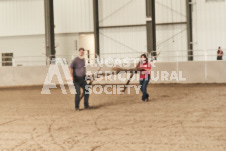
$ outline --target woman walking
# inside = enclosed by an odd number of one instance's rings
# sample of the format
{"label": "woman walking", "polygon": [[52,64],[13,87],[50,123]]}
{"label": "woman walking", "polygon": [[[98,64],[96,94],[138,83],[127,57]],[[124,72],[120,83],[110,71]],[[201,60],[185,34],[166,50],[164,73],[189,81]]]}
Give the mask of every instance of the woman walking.
{"label": "woman walking", "polygon": [[141,56],[141,60],[138,66],[138,68],[143,69],[140,72],[140,87],[141,85],[140,89],[143,94],[142,97],[141,101],[144,102],[146,101],[144,100],[149,101],[149,94],[147,92],[147,87],[150,80],[150,77],[151,65],[148,61],[148,59],[146,55],[147,54],[142,54]]}

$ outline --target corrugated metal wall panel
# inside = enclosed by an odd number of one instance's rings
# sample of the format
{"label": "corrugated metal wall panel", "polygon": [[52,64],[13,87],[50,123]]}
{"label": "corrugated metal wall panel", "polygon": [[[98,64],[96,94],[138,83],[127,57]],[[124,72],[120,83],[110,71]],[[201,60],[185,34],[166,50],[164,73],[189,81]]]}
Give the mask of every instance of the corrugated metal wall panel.
{"label": "corrugated metal wall panel", "polygon": [[146,32],[146,27],[128,27],[126,28],[113,28],[101,29],[100,32],[100,55],[105,58],[108,57],[116,58],[133,57],[139,57],[141,53],[145,52],[147,51]]}
{"label": "corrugated metal wall panel", "polygon": [[[0,0],[0,17],[1,21],[0,28],[0,37],[8,36],[27,35],[44,34],[44,0]],[[226,40],[226,2],[209,2],[198,0],[196,0],[193,9],[193,30],[194,48],[196,50],[206,50],[211,49],[214,53],[218,46],[225,48],[224,44]],[[54,0],[55,14],[56,33],[93,32],[93,13],[92,0]],[[99,0],[100,18],[100,26],[130,25],[137,24],[146,24],[145,16],[146,9],[145,4],[145,0]],[[125,54],[131,53],[135,50],[140,49],[137,51],[146,51],[146,26],[141,27],[118,28],[106,29],[100,29],[101,35],[100,34],[101,45],[101,52],[105,53],[114,52],[125,52]],[[157,23],[184,22],[186,21],[185,4],[185,0],[156,0],[156,19]],[[186,30],[175,37],[182,37],[177,42],[171,43],[173,35],[183,30],[182,27],[186,28],[185,24],[180,25],[157,26],[157,42],[158,50],[164,49],[165,51],[170,50],[186,50]],[[167,41],[166,43],[162,44],[162,41]]]}
{"label": "corrugated metal wall panel", "polygon": [[0,36],[28,35],[39,34],[44,34],[44,4],[43,0],[1,0],[0,3],[0,21],[1,19],[0,28]]}
{"label": "corrugated metal wall panel", "polygon": [[67,1],[59,0],[54,0],[54,5],[55,21],[55,26],[56,24],[55,32],[58,33],[62,33],[81,32],[93,32],[93,4],[92,0],[65,0]]}
{"label": "corrugated metal wall panel", "polygon": [[[45,35],[35,35],[33,36],[29,36],[9,37],[1,37],[0,40],[1,41],[0,48],[0,56],[1,58],[1,53],[13,53],[15,58],[14,59],[14,66],[21,65],[25,66],[36,65],[45,65]],[[69,64],[71,62],[72,56],[73,55],[74,57],[77,53],[76,48],[75,49],[76,44],[75,42],[79,43],[79,35],[77,34],[56,34],[55,37],[56,44],[58,45],[56,49],[56,56],[60,58],[66,58]],[[0,65],[1,67],[1,62]]]}
{"label": "corrugated metal wall panel", "polygon": [[156,31],[157,29],[157,49],[158,53],[160,53],[158,57],[158,61],[187,61],[187,29],[185,24],[180,24],[182,25],[165,25],[157,26]]}
{"label": "corrugated metal wall panel", "polygon": [[[0,46],[0,56],[1,54],[2,53],[13,53],[14,59],[14,66],[21,65],[25,66],[34,65],[45,65],[45,36],[43,35],[36,35],[34,36],[29,36],[9,37],[1,37],[0,39],[1,43]],[[39,60],[43,60],[41,61],[39,63]],[[32,60],[32,64],[31,62]]]}
{"label": "corrugated metal wall panel", "polygon": [[180,22],[185,22],[186,20],[186,0],[156,0],[156,23],[163,23]]}
{"label": "corrugated metal wall panel", "polygon": [[[194,42],[196,43],[193,48],[200,50],[206,50],[210,49],[217,50],[218,46],[222,46],[224,49],[226,46],[225,47],[226,37],[226,28],[225,30],[226,24],[226,3],[225,1],[219,2],[209,2],[197,0],[195,4],[192,6],[194,6],[193,13],[193,26],[194,30],[193,34]],[[213,58],[216,59],[216,57]]]}
{"label": "corrugated metal wall panel", "polygon": [[109,26],[122,25],[141,24],[145,24],[146,22],[146,9],[145,0],[99,0],[99,14],[100,26]]}
{"label": "corrugated metal wall panel", "polygon": [[[26,35],[45,34],[44,13],[44,0],[0,0],[0,17],[1,21],[0,28],[0,36],[7,36]],[[65,1],[61,0],[54,0],[55,26],[56,24],[55,33],[64,33],[85,32],[93,32],[93,13],[92,0],[69,0]]]}
{"label": "corrugated metal wall panel", "polygon": [[[186,17],[186,0],[156,0],[156,23],[171,23],[167,25],[157,25],[156,29],[157,45],[157,49],[158,53],[160,53],[158,57],[158,61],[186,61],[187,59],[187,36]],[[182,23],[180,24],[172,24],[174,23]],[[179,55],[181,57],[176,57]]]}

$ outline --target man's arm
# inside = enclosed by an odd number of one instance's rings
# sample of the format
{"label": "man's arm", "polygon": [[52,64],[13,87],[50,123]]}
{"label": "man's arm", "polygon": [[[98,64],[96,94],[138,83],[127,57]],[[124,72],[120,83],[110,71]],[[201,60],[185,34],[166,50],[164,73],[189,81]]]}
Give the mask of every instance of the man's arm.
{"label": "man's arm", "polygon": [[69,67],[70,75],[73,81],[74,79],[74,73],[73,75],[74,71],[75,67],[76,69],[76,59],[74,59]]}
{"label": "man's arm", "polygon": [[71,68],[69,68],[70,74],[73,81],[73,69]]}

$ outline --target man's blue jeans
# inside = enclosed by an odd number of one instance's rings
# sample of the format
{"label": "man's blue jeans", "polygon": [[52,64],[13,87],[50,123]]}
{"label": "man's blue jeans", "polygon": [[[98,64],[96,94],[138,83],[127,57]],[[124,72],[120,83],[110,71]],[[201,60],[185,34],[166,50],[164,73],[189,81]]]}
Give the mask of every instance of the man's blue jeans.
{"label": "man's blue jeans", "polygon": [[83,90],[84,96],[84,105],[85,107],[89,107],[89,101],[88,103],[89,95],[89,90],[88,88],[86,89],[85,90],[87,83],[85,79],[85,77],[74,77],[74,85],[76,90],[75,101],[75,108],[79,108],[80,100],[80,93],[81,95],[80,88],[84,89]]}
{"label": "man's blue jeans", "polygon": [[149,94],[147,92],[147,87],[150,80],[150,74],[147,78],[143,79],[140,80],[140,84],[141,88],[140,89],[143,94],[142,96],[142,100],[145,101],[145,98],[146,100],[149,96]]}

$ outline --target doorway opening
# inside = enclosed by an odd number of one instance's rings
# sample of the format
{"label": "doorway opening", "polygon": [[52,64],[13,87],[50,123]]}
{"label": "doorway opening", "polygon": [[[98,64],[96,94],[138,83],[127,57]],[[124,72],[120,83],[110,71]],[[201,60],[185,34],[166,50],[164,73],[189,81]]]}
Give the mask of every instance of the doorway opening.
{"label": "doorway opening", "polygon": [[89,63],[94,61],[95,59],[95,47],[94,34],[90,33],[83,33],[79,34],[79,47],[83,47],[85,50],[84,55],[87,60],[88,58]]}

